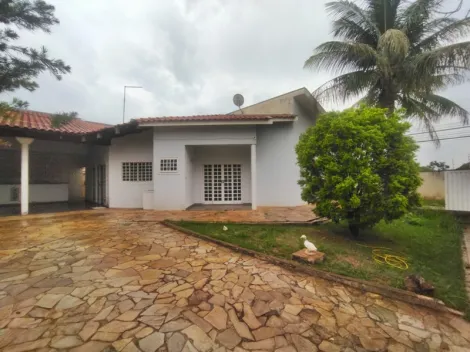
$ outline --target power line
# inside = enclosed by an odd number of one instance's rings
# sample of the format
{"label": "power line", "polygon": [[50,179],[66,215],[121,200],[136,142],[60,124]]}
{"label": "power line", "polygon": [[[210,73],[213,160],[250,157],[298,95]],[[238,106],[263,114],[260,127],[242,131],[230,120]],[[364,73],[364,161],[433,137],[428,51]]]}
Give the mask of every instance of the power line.
{"label": "power line", "polygon": [[[448,140],[464,138],[470,138],[470,135],[465,135],[463,136],[458,136],[446,138],[440,138],[437,140],[441,141],[444,140]],[[416,143],[433,142],[436,140],[429,139],[429,140],[416,141]]]}
{"label": "power line", "polygon": [[[459,127],[449,128],[437,130],[434,131],[437,132],[445,131],[456,130],[466,128],[470,128],[470,126],[461,126]],[[409,136],[416,135],[430,133],[428,132],[415,132],[417,133],[412,133],[406,135]]]}

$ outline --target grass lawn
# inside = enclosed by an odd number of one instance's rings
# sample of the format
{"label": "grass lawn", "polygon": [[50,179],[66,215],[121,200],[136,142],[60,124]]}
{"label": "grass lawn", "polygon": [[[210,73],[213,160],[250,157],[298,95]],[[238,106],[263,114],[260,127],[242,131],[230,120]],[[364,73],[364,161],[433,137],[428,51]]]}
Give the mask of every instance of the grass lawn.
{"label": "grass lawn", "polygon": [[445,208],[445,200],[443,199],[422,199],[422,205],[425,206],[429,206],[436,207]]}
{"label": "grass lawn", "polygon": [[[222,231],[223,224],[179,221],[175,224],[206,235],[250,249],[282,258],[291,259],[291,254],[303,247],[299,237],[304,234],[323,252],[327,255],[325,262],[314,266],[324,270],[348,276],[377,282],[404,289],[403,279],[407,274],[418,273],[436,286],[435,296],[451,307],[462,310],[466,310],[468,303],[465,288],[461,249],[462,227],[453,216],[441,211],[420,209],[414,213],[388,224],[383,222],[371,229],[361,233],[358,240],[353,240],[344,224],[327,224],[315,226],[260,225],[227,224],[228,230]],[[388,252],[405,257],[409,267],[406,271],[373,261],[372,248],[386,247]]]}

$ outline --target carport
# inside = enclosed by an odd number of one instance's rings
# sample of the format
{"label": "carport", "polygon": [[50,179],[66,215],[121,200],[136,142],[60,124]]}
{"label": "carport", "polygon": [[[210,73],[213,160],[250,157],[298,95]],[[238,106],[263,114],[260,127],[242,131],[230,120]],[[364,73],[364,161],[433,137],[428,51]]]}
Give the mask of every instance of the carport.
{"label": "carport", "polygon": [[[109,138],[104,138],[110,134],[108,125],[87,121],[77,118],[72,119],[57,126],[53,126],[52,115],[33,111],[20,111],[7,118],[0,118],[0,162],[2,166],[0,170],[0,215],[29,214],[31,206],[34,213],[81,209],[85,208],[85,200],[93,201],[99,198],[93,187],[87,197],[85,185],[86,169],[91,170],[98,169],[93,165],[89,165],[89,155],[95,145],[105,144],[109,143]],[[100,202],[104,205],[105,199],[100,196]]]}

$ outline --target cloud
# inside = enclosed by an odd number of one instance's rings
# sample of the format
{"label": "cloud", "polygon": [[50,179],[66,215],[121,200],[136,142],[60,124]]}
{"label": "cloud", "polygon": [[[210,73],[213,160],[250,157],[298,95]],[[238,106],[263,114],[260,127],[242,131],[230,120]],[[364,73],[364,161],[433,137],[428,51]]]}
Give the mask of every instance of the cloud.
{"label": "cloud", "polygon": [[[72,73],[57,81],[46,72],[37,79],[41,87],[33,93],[22,91],[4,94],[3,99],[18,97],[29,101],[31,109],[48,112],[65,111],[77,111],[82,118],[110,123],[122,122],[123,85],[140,85],[144,88],[128,90],[126,120],[135,117],[229,112],[233,110],[232,96],[236,93],[243,93],[247,105],[305,86],[312,91],[331,77],[323,72],[311,72],[303,69],[303,63],[317,45],[330,38],[330,20],[325,14],[324,5],[328,0],[236,0],[179,0],[165,1],[143,0],[136,1],[118,0],[85,1],[81,0],[49,0],[56,8],[56,16],[62,21],[49,35],[39,32],[23,32],[20,43],[34,47],[43,45],[48,48],[52,57],[60,58],[72,66]],[[446,93],[470,110],[466,85],[452,90]],[[434,146],[422,147],[420,159],[434,159]],[[331,104],[327,108],[340,108],[344,107]]]}
{"label": "cloud", "polygon": [[294,2],[287,0],[273,2],[266,0],[253,1],[201,0],[161,1],[139,0],[130,6],[128,0],[107,1],[55,0],[56,14],[62,23],[50,34],[22,32],[21,42],[32,46],[45,45],[53,57],[61,58],[72,66],[72,73],[59,82],[46,73],[39,77],[40,88],[34,92],[18,91],[7,95],[20,97],[30,102],[30,108],[42,111],[78,111],[83,118],[112,123],[121,121],[123,87],[126,83],[144,86],[143,90],[128,90],[127,117],[227,112],[233,109],[231,98],[237,92],[244,94],[248,104],[304,86],[313,89],[325,79],[325,75],[304,71],[301,66],[314,47],[328,38],[328,20],[323,16],[317,16],[324,8],[323,1],[308,1]]}

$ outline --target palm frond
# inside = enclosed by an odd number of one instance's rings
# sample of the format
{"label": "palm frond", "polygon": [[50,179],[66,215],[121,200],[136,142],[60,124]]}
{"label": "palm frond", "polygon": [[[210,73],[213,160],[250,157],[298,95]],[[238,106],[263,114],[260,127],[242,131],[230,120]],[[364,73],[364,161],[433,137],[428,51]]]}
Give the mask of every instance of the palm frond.
{"label": "palm frond", "polygon": [[403,0],[366,0],[368,11],[369,17],[373,19],[377,26],[379,30],[383,35],[388,29],[395,28],[398,10],[400,4],[404,2]]}
{"label": "palm frond", "polygon": [[377,82],[379,78],[377,74],[374,70],[366,71],[358,71],[350,72],[337,77],[327,82],[315,90],[313,94],[320,102],[322,101],[329,100],[335,102],[341,102],[343,103],[350,98],[358,96],[371,89]]}
{"label": "palm frond", "polygon": [[413,120],[417,122],[427,130],[431,139],[434,141],[437,146],[440,144],[437,134],[434,127],[434,124],[439,121],[440,117],[437,113],[421,101],[413,98],[407,95],[399,95],[399,102],[402,108],[406,109],[406,115]]}
{"label": "palm frond", "polygon": [[346,17],[342,17],[338,19],[333,21],[333,28],[332,32],[335,38],[339,38],[343,39],[347,41],[352,41],[367,44],[373,47],[376,47],[378,38],[372,33],[355,22]]}
{"label": "palm frond", "polygon": [[449,69],[453,67],[461,67],[470,70],[470,41],[468,42],[462,42],[441,47],[415,55],[409,60],[410,68],[417,77],[426,77],[435,73],[437,67],[448,67]]}
{"label": "palm frond", "polygon": [[470,18],[466,18],[457,21],[441,29],[429,36],[425,38],[414,47],[414,52],[420,52],[424,50],[428,50],[436,47],[437,45],[461,38],[469,34],[470,34]]}
{"label": "palm frond", "polygon": [[376,51],[370,46],[365,44],[359,43],[335,41],[330,41],[320,45],[314,50],[314,54],[307,59],[304,65],[304,68],[316,69],[322,69],[336,73],[342,73],[345,71],[361,69],[365,70],[374,67],[377,57]]}
{"label": "palm frond", "polygon": [[425,32],[426,23],[429,21],[432,16],[433,12],[441,6],[442,0],[416,0],[407,7],[398,12],[397,17],[396,26],[403,31],[408,37],[411,43],[419,42]]}
{"label": "palm frond", "polygon": [[333,15],[337,18],[347,18],[356,23],[363,28],[372,34],[378,39],[380,36],[380,32],[378,28],[374,22],[367,16],[366,12],[354,3],[350,1],[344,0],[340,0],[326,3],[326,8],[329,13]]}
{"label": "palm frond", "polygon": [[354,102],[353,106],[360,106],[361,104],[365,104],[373,106],[375,106],[378,104],[381,91],[381,86],[380,81],[377,81],[375,85],[370,88],[366,94],[366,95],[361,98],[355,103]]}
{"label": "palm frond", "polygon": [[458,117],[463,124],[469,124],[469,112],[465,109],[456,103],[445,97],[435,94],[429,94],[418,98],[431,109],[437,113],[440,119],[445,116],[452,117]]}

